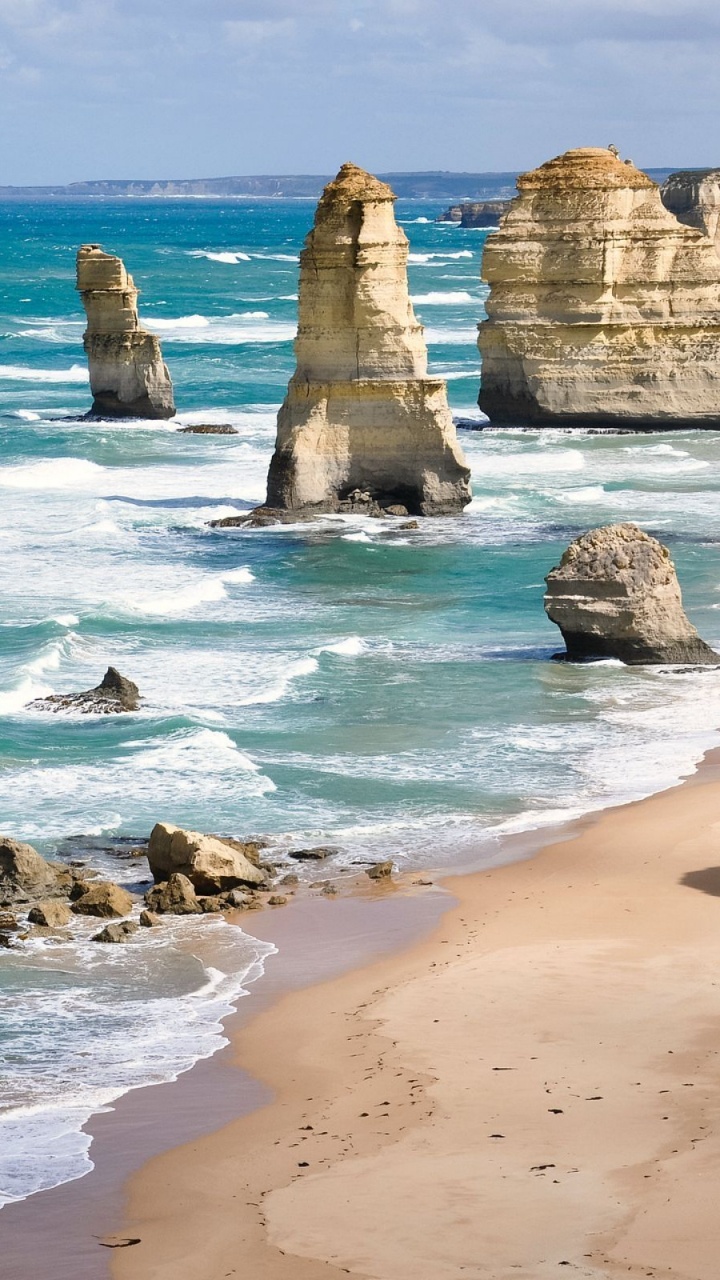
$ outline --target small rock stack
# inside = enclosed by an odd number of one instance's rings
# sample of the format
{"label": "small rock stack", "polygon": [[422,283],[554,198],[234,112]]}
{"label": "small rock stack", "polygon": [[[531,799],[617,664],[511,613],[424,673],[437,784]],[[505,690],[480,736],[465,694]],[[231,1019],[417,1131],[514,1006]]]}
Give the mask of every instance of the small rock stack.
{"label": "small rock stack", "polygon": [[77,284],[87,316],[87,329],[84,336],[84,347],[88,360],[93,405],[88,418],[115,418],[170,419],[175,412],[172,384],[168,370],[163,361],[159,339],[140,325],[137,308],[138,292],[121,259],[103,252],[99,245],[82,245],[77,256]]}

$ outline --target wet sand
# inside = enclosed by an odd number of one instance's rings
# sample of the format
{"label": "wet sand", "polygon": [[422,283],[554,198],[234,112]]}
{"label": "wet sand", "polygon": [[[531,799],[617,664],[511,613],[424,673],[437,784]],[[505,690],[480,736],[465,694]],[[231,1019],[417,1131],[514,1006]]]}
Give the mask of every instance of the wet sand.
{"label": "wet sand", "polygon": [[215,1280],[238,1275],[258,1280],[317,1280],[349,1274],[381,1280],[539,1280],[559,1276],[717,1280],[720,1233],[716,1206],[720,1153],[720,785],[715,755],[690,783],[580,825],[573,837],[551,845],[532,860],[450,880],[455,904],[428,938],[344,975],[283,996],[233,1032],[234,1062],[268,1090],[265,1103],[222,1128],[155,1157],[129,1180],[122,1232],[141,1243],[110,1251],[114,1280]]}

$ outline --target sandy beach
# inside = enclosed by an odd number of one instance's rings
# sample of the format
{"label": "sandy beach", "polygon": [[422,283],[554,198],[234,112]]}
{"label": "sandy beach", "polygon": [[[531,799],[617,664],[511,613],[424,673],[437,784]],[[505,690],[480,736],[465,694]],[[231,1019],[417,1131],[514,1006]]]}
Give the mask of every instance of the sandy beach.
{"label": "sandy beach", "polygon": [[717,1020],[720,1015],[720,785],[713,756],[690,782],[640,803],[605,812],[530,860],[451,880],[455,904],[430,936],[410,949],[335,979],[285,996],[237,1031],[233,1045],[236,1063],[272,1089],[275,1100],[214,1133],[157,1157],[129,1180],[124,1234],[141,1242],[112,1252],[115,1280],[210,1280],[242,1274],[265,1280],[314,1280],[341,1273],[387,1280],[541,1279],[562,1274],[715,1280],[720,1234],[714,1205],[720,1160]]}

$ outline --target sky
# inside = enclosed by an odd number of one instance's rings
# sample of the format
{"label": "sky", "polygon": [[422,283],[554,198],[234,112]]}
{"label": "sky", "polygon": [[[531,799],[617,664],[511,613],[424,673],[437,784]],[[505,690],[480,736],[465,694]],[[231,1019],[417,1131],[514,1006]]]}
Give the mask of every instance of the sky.
{"label": "sky", "polygon": [[510,171],[532,167],[570,147],[614,143],[641,167],[720,166],[720,3],[716,0],[0,0],[0,185],[57,183],[102,178],[190,178],[249,174],[332,173],[347,159],[375,172],[422,170]]}

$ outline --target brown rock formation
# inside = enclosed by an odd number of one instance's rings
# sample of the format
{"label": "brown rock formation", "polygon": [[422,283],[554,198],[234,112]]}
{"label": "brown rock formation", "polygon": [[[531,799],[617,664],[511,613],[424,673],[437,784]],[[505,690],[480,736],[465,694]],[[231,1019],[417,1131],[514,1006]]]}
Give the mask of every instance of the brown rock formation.
{"label": "brown rock formation", "polygon": [[51,928],[64,927],[70,923],[72,918],[69,906],[64,902],[57,900],[50,900],[41,902],[32,907],[28,914],[28,922]]}
{"label": "brown rock formation", "polygon": [[619,424],[633,427],[716,426],[720,423],[720,260],[707,236],[678,222],[661,202],[659,190],[650,178],[606,149],[586,148],[568,152],[518,179],[518,194],[497,233],[487,238],[483,258],[483,277],[489,282],[488,319],[479,326],[483,381],[479,404],[493,421],[515,423]]}
{"label": "brown rock formation", "polygon": [[63,879],[56,868],[48,862],[30,845],[7,837],[0,837],[0,900],[3,904],[33,900],[62,894],[70,877]]}
{"label": "brown rock formation", "polygon": [[140,325],[137,308],[137,290],[121,259],[104,253],[98,245],[82,245],[77,256],[77,288],[81,294],[88,321],[83,344],[88,358],[91,390],[94,398],[89,417],[171,419],[175,411],[171,378],[162,358],[159,339]]}
{"label": "brown rock formation", "polygon": [[588,532],[572,542],[546,580],[545,609],[550,619],[560,628],[567,648],[566,659],[578,661],[612,657],[628,664],[720,664],[720,657],[703,641],[685,615],[675,569],[667,548],[631,523],[605,526]]}
{"label": "brown rock formation", "polygon": [[299,325],[295,346],[297,366],[278,418],[277,443],[268,478],[267,507],[284,510],[336,510],[356,489],[383,506],[400,504],[413,514],[458,514],[470,499],[469,472],[458,445],[442,379],[427,376],[427,350],[409,300],[406,269],[408,241],[394,219],[392,189],[356,166],[347,164],[325,190],[300,260]]}
{"label": "brown rock formation", "polygon": [[148,849],[148,859],[155,882],[165,881],[175,872],[187,877],[198,893],[212,894],[233,888],[239,885],[262,885],[266,883],[266,874],[245,855],[239,842],[234,841],[231,845],[219,839],[196,832],[187,831],[171,824],[157,823],[151,834]]}
{"label": "brown rock formation", "polygon": [[160,883],[146,893],[145,898],[146,903],[151,913],[170,914],[198,914],[203,910],[196,895],[194,887],[188,877],[178,872],[173,872],[165,883]]}
{"label": "brown rock formation", "polygon": [[100,918],[127,916],[132,909],[134,901],[130,893],[120,886],[112,882],[94,882],[90,884],[79,884],[73,892],[74,901],[71,910],[78,915],[102,917]]}

